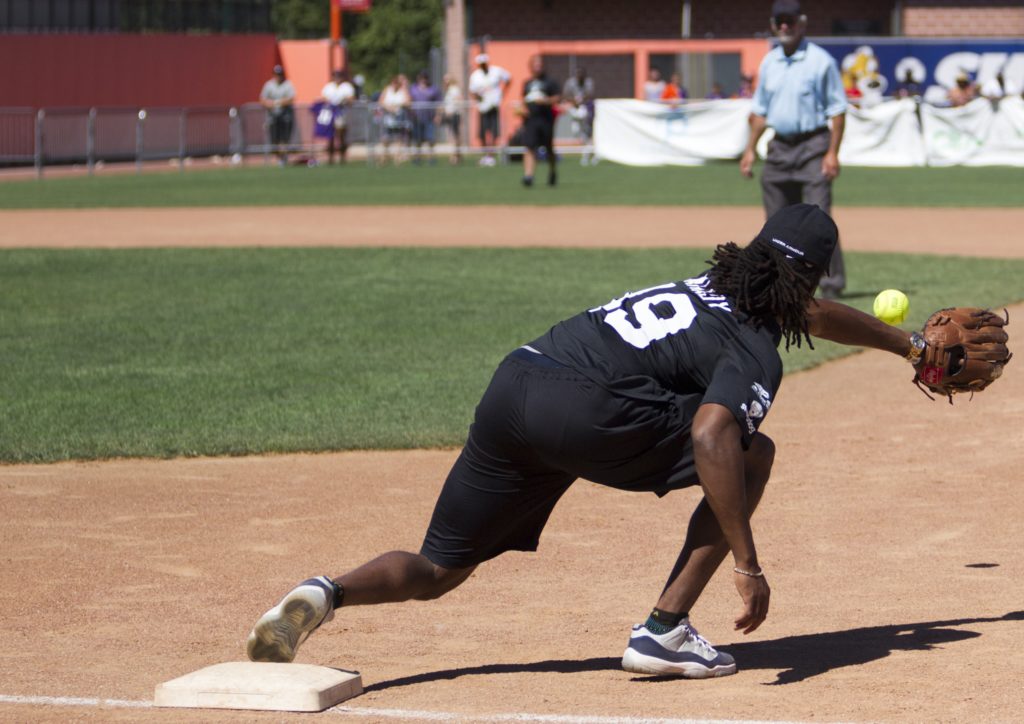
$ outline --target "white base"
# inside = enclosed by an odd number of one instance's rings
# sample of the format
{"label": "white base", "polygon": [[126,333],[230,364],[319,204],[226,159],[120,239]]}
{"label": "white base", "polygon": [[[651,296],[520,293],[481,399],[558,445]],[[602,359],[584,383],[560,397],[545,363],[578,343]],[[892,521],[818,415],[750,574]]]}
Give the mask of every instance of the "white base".
{"label": "white base", "polygon": [[158,685],[155,690],[154,705],[160,707],[208,708],[286,711],[321,711],[363,692],[360,673],[307,664],[280,663],[230,662],[210,666]]}

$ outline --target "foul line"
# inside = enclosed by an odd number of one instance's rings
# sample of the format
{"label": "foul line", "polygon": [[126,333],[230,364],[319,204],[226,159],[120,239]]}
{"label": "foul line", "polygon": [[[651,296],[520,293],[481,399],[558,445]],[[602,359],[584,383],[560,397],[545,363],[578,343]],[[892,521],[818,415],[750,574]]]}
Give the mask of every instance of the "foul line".
{"label": "foul line", "polygon": [[[322,713],[348,716],[369,717],[427,721],[458,722],[544,722],[550,724],[799,724],[798,722],[758,720],[689,719],[646,717],[617,717],[574,715],[554,715],[519,713],[502,713],[482,715],[461,714],[449,712],[369,708],[337,706]],[[110,699],[82,697],[0,695],[0,703],[12,704],[78,707],[96,707],[138,709],[155,708],[151,701]]]}

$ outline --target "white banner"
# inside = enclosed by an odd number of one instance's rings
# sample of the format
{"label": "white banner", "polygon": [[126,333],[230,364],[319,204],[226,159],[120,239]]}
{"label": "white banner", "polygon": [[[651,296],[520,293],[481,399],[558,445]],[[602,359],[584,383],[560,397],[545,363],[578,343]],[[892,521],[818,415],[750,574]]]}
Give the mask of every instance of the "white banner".
{"label": "white banner", "polygon": [[750,100],[718,100],[676,104],[666,104],[636,100],[601,100],[596,100],[594,135],[595,152],[600,158],[635,166],[680,165],[699,165],[708,160],[725,160],[738,158],[745,147],[747,136],[747,119],[750,107]]}
{"label": "white banner", "polygon": [[846,115],[844,136],[840,148],[839,156],[841,165],[888,167],[924,166],[926,158],[925,147],[917,115],[917,104],[910,98],[882,103],[869,109],[849,108]]}
{"label": "white banner", "polygon": [[978,166],[991,165],[1024,166],[1024,100],[1019,95],[1000,99],[997,104],[985,99],[978,99],[961,108],[938,108],[925,105],[921,106],[921,119],[928,156],[928,164],[935,166],[968,165]]}
{"label": "white banner", "polygon": [[[1003,165],[1024,166],[1024,98],[1013,96],[995,103],[981,98],[962,108],[940,108],[906,99],[888,101],[868,109],[850,108],[846,117],[846,128],[839,155],[842,165],[888,167],[971,165]],[[700,165],[707,161],[738,159],[747,143],[750,101],[744,99],[695,102],[670,106],[644,100],[597,100],[594,130],[595,152],[601,158],[634,166],[677,165]],[[757,147],[762,158],[771,134],[769,129]]]}

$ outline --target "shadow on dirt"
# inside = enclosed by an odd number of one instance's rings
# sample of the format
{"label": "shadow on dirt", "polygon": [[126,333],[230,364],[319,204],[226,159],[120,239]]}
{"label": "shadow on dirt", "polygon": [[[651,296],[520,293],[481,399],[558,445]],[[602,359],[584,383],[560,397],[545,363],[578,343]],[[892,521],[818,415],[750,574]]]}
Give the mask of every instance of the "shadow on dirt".
{"label": "shadow on dirt", "polygon": [[[947,644],[981,636],[977,631],[960,630],[956,627],[1007,621],[1024,621],[1024,611],[1015,611],[1000,617],[967,618],[860,628],[843,631],[795,636],[772,640],[736,644],[720,647],[736,657],[740,670],[767,669],[780,671],[772,685],[795,683],[842,667],[858,665],[885,658],[893,651],[925,651]],[[525,673],[552,673],[567,674],[620,669],[620,658],[605,657],[576,660],[556,660],[511,664],[493,664],[435,671],[378,682],[365,687],[366,692],[384,690],[397,687],[455,679],[466,676]],[[650,683],[673,681],[674,677],[655,677],[641,677],[634,680]]]}

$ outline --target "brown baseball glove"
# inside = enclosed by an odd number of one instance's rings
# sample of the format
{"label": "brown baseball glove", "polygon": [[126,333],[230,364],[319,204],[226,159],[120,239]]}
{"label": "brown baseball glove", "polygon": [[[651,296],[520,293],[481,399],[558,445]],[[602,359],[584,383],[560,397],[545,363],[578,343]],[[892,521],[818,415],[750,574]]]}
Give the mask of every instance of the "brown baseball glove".
{"label": "brown baseball glove", "polygon": [[922,331],[926,346],[917,365],[913,381],[927,396],[929,391],[946,396],[952,405],[952,396],[957,393],[981,391],[998,378],[1012,356],[1007,347],[1008,335],[1004,328],[1008,323],[1008,311],[1001,316],[987,309],[964,307],[941,309],[929,317]]}

